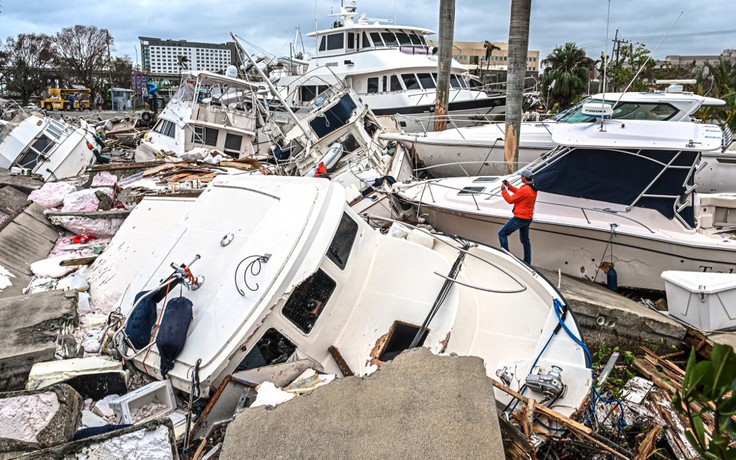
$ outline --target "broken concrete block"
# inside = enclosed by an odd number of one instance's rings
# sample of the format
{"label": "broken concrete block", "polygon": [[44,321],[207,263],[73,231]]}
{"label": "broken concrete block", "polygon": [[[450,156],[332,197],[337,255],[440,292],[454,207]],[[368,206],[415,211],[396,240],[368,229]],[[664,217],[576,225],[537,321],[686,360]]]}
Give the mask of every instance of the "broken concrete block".
{"label": "broken concrete block", "polygon": [[227,428],[221,459],[261,458],[282,459],[315,458],[343,458],[360,459],[383,458],[470,458],[505,459],[492,383],[486,375],[482,359],[474,357],[433,356],[427,349],[419,348],[403,353],[368,377],[346,377],[315,389],[311,393],[297,397],[274,408],[245,408]]}
{"label": "broken concrete block", "polygon": [[2,187],[0,190],[0,211],[11,216],[15,216],[24,210],[28,203],[28,195],[25,193],[12,187]]}
{"label": "broken concrete block", "polygon": [[124,428],[61,445],[33,452],[22,457],[26,460],[64,460],[74,458],[81,458],[89,460],[178,460],[178,454],[175,445],[173,429],[168,418],[153,420],[144,424]]}
{"label": "broken concrete block", "polygon": [[78,393],[68,385],[60,384],[42,391],[28,391],[7,393],[0,396],[0,453],[29,451],[68,442],[72,439],[80,418],[82,403],[82,399]]}
{"label": "broken concrete block", "polygon": [[23,389],[32,367],[35,363],[53,360],[56,350],[57,332],[67,324],[79,324],[76,305],[76,292],[51,291],[34,294],[0,299],[0,391]]}
{"label": "broken concrete block", "polygon": [[123,369],[121,362],[110,357],[104,356],[79,358],[36,363],[33,367],[29,375],[26,389],[41,389],[60,382],[65,382],[77,390],[83,397],[98,400],[110,394],[123,394],[127,392],[127,373]]}

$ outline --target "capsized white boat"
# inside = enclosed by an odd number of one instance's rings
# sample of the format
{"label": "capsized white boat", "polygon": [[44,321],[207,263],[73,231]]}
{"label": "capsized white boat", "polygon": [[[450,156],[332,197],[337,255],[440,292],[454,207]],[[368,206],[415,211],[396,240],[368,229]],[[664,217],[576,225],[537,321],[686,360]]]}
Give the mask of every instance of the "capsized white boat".
{"label": "capsized white boat", "polygon": [[[736,194],[699,194],[696,171],[704,165],[700,154],[721,150],[722,131],[718,126],[692,123],[612,120],[603,124],[560,124],[552,137],[559,146],[529,165],[539,189],[530,235],[533,249],[532,263],[537,266],[603,282],[607,277],[600,269],[602,262],[613,262],[620,286],[664,290],[660,274],[664,270],[712,271],[733,272],[736,268]],[[395,185],[393,190],[404,201],[404,205],[439,230],[494,246],[498,245],[498,232],[512,215],[512,208],[501,196],[501,178],[480,176],[429,180]],[[521,254],[517,236],[510,239],[512,251]],[[520,187],[519,175],[506,177]]]}
{"label": "capsized white boat", "polygon": [[100,147],[93,133],[84,120],[80,118],[80,126],[76,127],[63,120],[58,120],[42,114],[21,109],[11,121],[0,125],[0,168],[10,169],[14,168],[40,175],[45,181],[62,179],[79,175],[95,160],[95,153],[99,154]]}
{"label": "capsized white boat", "polygon": [[[155,237],[160,241],[148,259],[143,259],[120,304],[129,322],[117,334],[119,348],[138,369],[161,379],[163,362],[174,387],[189,393],[193,376],[197,377],[203,396],[214,390],[225,376],[235,371],[302,359],[310,360],[316,369],[338,375],[367,374],[414,342],[435,352],[483,357],[489,375],[514,387],[568,415],[581,406],[592,385],[591,369],[573,315],[559,293],[546,280],[511,255],[456,238],[429,234],[414,229],[404,239],[386,235],[370,227],[346,204],[344,189],[334,182],[313,178],[245,175],[218,177],[169,231],[146,235],[145,246]],[[121,331],[134,332],[131,316],[140,319],[139,306],[156,296],[159,315],[167,304],[155,343],[125,335]],[[178,337],[183,341],[179,354],[170,355],[171,348],[160,339],[170,331],[168,318],[188,318],[181,306],[190,305],[192,320]],[[145,199],[128,219],[150,219]],[[122,258],[137,248],[135,237],[118,254]],[[507,394],[495,394],[500,403],[510,403]],[[186,278],[180,286],[171,285],[172,279]],[[180,274],[171,279],[173,266]],[[148,335],[154,326],[148,322]]]}
{"label": "capsized white boat", "polygon": [[146,134],[136,149],[135,156],[136,162],[149,161],[170,156],[181,158],[190,152],[204,152],[200,159],[205,159],[208,151],[216,151],[236,158],[252,156],[258,152],[256,137],[258,110],[255,98],[256,85],[234,77],[206,71],[190,71],[182,75],[182,82],[179,89],[159,115],[158,120],[151,131]]}
{"label": "capsized white boat", "polygon": [[[572,123],[593,123],[596,117],[584,109],[606,104],[612,108],[610,118],[623,120],[672,121],[694,123],[696,112],[703,107],[721,106],[725,104],[723,100],[670,89],[666,91],[595,94],[548,120],[523,122],[520,127],[519,142],[519,165],[524,166],[558,145],[553,141],[553,132]],[[505,170],[504,150],[505,126],[503,122],[479,124],[475,126],[455,127],[451,119],[447,130],[438,132],[404,133],[382,133],[382,139],[401,142],[406,148],[414,150],[423,170],[432,177],[465,177],[485,175],[503,175]],[[707,165],[696,173],[699,191],[709,193],[736,192],[736,151],[726,151],[732,140],[731,131],[727,130],[724,135],[722,148],[702,152]],[[649,128],[656,131],[658,124],[652,124]]]}

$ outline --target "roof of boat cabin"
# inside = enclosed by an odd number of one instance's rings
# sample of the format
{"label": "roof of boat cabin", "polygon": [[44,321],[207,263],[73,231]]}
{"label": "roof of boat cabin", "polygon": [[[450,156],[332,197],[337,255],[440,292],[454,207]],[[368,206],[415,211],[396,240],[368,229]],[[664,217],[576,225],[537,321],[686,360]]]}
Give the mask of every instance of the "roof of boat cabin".
{"label": "roof of boat cabin", "polygon": [[632,120],[607,120],[603,125],[603,131],[600,123],[578,123],[560,124],[552,134],[553,142],[562,146],[622,149],[646,149],[667,150],[708,151],[719,150],[722,145],[722,131],[718,126],[706,124],[660,121]]}
{"label": "roof of boat cabin", "polygon": [[238,78],[234,78],[208,71],[190,71],[185,74],[185,76],[189,76],[195,79],[200,79],[208,82],[217,83],[234,87],[241,87],[255,90],[259,89],[259,85]]}
{"label": "roof of boat cabin", "polygon": [[611,101],[632,102],[646,102],[690,101],[697,102],[702,105],[709,106],[720,106],[725,104],[725,100],[697,95],[687,92],[673,92],[655,91],[653,92],[624,92],[601,93],[590,95],[591,99]]}
{"label": "roof of boat cabin", "polygon": [[334,28],[320,30],[308,33],[306,37],[317,37],[336,32],[355,31],[366,32],[390,30],[395,31],[411,31],[426,36],[435,34],[433,30],[420,27],[382,23],[375,21],[373,22],[355,22],[355,23]]}

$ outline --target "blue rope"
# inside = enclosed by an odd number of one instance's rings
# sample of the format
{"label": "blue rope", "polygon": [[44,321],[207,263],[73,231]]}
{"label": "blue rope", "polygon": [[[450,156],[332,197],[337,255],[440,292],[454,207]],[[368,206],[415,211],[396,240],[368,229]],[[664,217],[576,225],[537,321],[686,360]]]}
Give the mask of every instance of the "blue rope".
{"label": "blue rope", "polygon": [[[624,408],[621,400],[616,398],[608,399],[603,397],[598,391],[594,383],[592,387],[594,397],[592,404],[592,415],[595,416],[597,400],[599,399],[604,402],[610,404],[617,403],[621,412],[617,428],[619,439],[626,424],[624,417]],[[554,299],[554,309],[560,323],[564,329],[572,339],[576,343],[582,347],[592,367],[592,358],[589,350],[585,343],[572,333],[562,319],[560,311],[564,306],[559,299]]]}

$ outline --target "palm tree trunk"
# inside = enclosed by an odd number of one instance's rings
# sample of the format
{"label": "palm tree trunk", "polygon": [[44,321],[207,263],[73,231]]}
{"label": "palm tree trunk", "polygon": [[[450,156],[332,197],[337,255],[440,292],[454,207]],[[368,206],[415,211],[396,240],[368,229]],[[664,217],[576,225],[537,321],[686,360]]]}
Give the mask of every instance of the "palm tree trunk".
{"label": "palm tree trunk", "polygon": [[531,0],[512,0],[511,5],[508,54],[508,63],[505,117],[506,121],[505,136],[505,174],[510,174],[518,169],[519,151],[519,133],[521,125],[524,81],[527,64],[527,59],[529,28],[531,8]]}
{"label": "palm tree trunk", "polygon": [[441,131],[445,130],[447,123],[448,103],[449,99],[450,79],[454,32],[455,0],[440,0],[439,48],[438,73],[438,79],[436,91],[435,114],[435,131]]}

